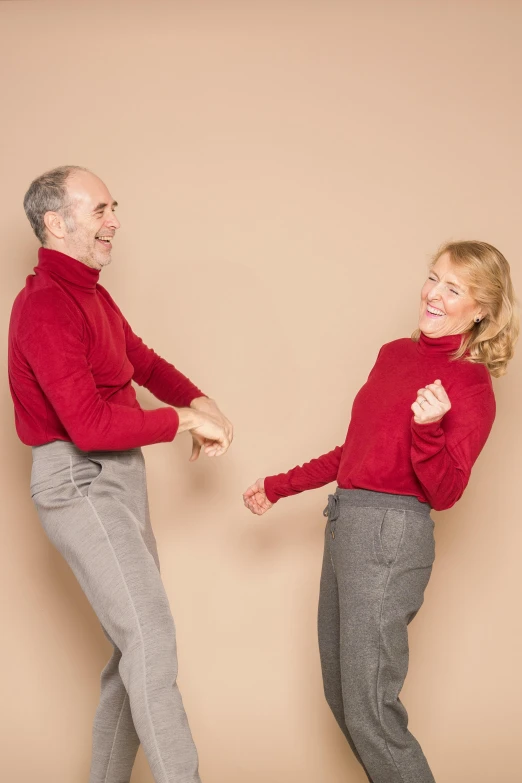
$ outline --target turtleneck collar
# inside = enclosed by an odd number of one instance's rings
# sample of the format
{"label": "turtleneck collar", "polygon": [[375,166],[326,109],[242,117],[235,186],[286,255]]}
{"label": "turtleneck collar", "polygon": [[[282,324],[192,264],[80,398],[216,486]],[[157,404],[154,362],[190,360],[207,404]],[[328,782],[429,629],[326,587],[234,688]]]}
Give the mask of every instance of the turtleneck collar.
{"label": "turtleneck collar", "polygon": [[52,276],[80,288],[94,291],[99,278],[99,270],[94,269],[75,259],[58,251],[41,247],[38,253],[38,264],[35,268],[36,274],[40,270],[47,272]]}
{"label": "turtleneck collar", "polygon": [[449,335],[436,338],[428,337],[421,332],[418,342],[418,351],[425,355],[442,354],[450,354],[455,352],[460,347],[463,335],[459,334]]}

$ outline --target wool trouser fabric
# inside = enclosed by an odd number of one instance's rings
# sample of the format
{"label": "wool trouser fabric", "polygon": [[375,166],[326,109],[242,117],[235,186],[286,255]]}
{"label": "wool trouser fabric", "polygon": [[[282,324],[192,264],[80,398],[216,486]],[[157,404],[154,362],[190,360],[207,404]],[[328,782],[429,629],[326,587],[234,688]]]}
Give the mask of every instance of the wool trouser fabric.
{"label": "wool trouser fabric", "polygon": [[160,574],[156,544],[149,517],[144,459],[140,449],[116,452],[81,452],[71,443],[55,441],[33,449],[31,493],[43,526],[50,540],[69,564],[98,617],[106,635],[114,647],[114,652],[101,677],[101,696],[94,723],[90,783],[129,783],[138,745],[142,744],[156,783],[200,783],[197,754],[177,684],[177,660],[175,627]]}
{"label": "wool trouser fabric", "polygon": [[420,746],[408,729],[408,716],[399,696],[408,668],[408,625],[422,605],[435,554],[433,527],[429,506],[412,497],[357,490],[338,489],[328,500],[324,557],[320,592],[318,626],[321,661],[326,698],[340,727],[371,783],[434,783],[434,779]]}

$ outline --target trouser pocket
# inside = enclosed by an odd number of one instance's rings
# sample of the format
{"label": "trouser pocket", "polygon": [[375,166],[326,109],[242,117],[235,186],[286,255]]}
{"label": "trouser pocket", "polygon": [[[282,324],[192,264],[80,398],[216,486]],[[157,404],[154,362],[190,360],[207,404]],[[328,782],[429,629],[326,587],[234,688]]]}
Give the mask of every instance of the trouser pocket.
{"label": "trouser pocket", "polygon": [[390,509],[386,509],[381,515],[377,522],[374,532],[374,540],[375,550],[377,558],[382,565],[389,566],[395,562],[399,551],[404,534],[406,514],[404,510]]}

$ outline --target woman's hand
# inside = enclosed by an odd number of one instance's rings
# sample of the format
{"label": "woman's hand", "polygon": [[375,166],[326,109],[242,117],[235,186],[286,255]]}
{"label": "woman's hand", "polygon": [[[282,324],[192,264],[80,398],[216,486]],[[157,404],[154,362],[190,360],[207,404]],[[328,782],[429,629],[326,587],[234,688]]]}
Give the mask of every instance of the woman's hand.
{"label": "woman's hand", "polygon": [[267,498],[264,487],[264,479],[260,477],[252,486],[247,489],[243,495],[244,504],[253,514],[261,515],[270,509],[273,505]]}
{"label": "woman's hand", "polygon": [[430,384],[418,390],[416,399],[411,408],[414,414],[414,420],[416,423],[423,424],[433,423],[441,420],[446,413],[451,409],[451,403],[441,381],[437,379],[434,383]]}

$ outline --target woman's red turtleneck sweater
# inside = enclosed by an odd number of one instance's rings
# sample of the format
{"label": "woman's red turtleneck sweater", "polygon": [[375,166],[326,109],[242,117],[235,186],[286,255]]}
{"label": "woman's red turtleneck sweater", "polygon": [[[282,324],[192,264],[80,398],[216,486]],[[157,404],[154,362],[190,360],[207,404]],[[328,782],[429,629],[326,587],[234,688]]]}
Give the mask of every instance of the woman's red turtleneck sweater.
{"label": "woman's red turtleneck sweater", "polygon": [[[270,502],[336,481],[339,487],[346,489],[362,489],[385,493],[415,496],[438,511],[449,508],[460,498],[468,482],[472,468],[489,435],[495,417],[495,401],[489,372],[484,365],[463,360],[453,360],[452,355],[462,343],[460,334],[432,339],[421,334],[418,342],[408,339],[399,339],[383,346],[367,381],[355,397],[345,443],[326,454],[286,473],[267,477],[265,481],[265,491]],[[411,407],[418,390],[440,378],[452,404],[451,410],[438,423],[418,424],[414,422]]]}
{"label": "woman's red turtleneck sweater", "polygon": [[40,445],[56,440],[72,441],[81,450],[123,450],[174,439],[179,425],[178,415],[173,407],[144,410],[139,406],[131,380],[147,388],[159,399],[170,406],[186,407],[203,393],[180,372],[150,349],[134,333],[107,291],[98,284],[99,272],[60,252],[40,248],[39,263],[14,302],[9,333],[9,378],[18,435],[26,445]]}

